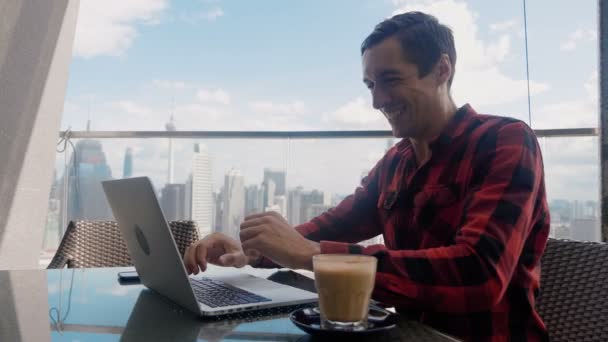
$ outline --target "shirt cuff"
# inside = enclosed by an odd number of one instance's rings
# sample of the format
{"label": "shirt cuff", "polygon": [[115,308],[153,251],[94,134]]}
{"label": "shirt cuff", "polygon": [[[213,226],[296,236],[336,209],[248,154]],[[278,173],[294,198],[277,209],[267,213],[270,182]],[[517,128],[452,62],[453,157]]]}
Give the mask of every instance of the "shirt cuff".
{"label": "shirt cuff", "polygon": [[363,254],[363,246],[356,244],[352,244],[340,242],[330,241],[320,241],[320,250],[321,254]]}

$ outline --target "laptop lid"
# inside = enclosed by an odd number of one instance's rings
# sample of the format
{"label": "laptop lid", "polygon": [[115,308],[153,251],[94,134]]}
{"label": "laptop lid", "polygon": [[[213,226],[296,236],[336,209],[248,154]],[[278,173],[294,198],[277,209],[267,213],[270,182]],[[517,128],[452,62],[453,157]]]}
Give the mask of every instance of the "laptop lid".
{"label": "laptop lid", "polygon": [[201,313],[199,306],[191,286],[182,260],[170,229],[161,209],[152,185],[148,177],[134,178],[104,181],[102,185],[107,198],[141,280],[144,285],[167,297],[180,305],[197,314]]}

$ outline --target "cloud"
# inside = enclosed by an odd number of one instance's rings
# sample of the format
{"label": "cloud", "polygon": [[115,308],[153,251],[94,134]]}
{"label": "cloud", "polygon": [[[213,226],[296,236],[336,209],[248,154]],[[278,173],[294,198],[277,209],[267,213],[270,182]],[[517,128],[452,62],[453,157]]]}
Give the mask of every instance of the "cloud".
{"label": "cloud", "polygon": [[163,89],[167,89],[182,90],[190,88],[191,86],[187,84],[188,83],[182,81],[160,80],[152,80],[152,85],[158,88]]}
{"label": "cloud", "polygon": [[513,19],[512,19],[510,20],[509,20],[493,23],[490,26],[490,30],[493,31],[503,32],[504,31],[508,31],[512,29],[517,25],[517,21]]}
{"label": "cloud", "polygon": [[222,89],[216,88],[218,89],[199,89],[196,95],[198,100],[202,102],[220,103],[225,105],[230,104],[231,101],[230,96],[227,92]]}
{"label": "cloud", "polygon": [[598,141],[598,137],[581,137],[573,138],[547,138],[541,140],[541,145],[545,168],[546,183],[549,199],[587,200],[591,199],[596,200],[599,196],[599,188],[598,184],[599,180]]}
{"label": "cloud", "polygon": [[584,42],[592,42],[597,40],[597,34],[596,30],[579,28],[571,33],[566,39],[566,40],[561,43],[560,48],[563,51],[568,51],[576,49],[579,43]]}
{"label": "cloud", "polygon": [[137,103],[133,101],[126,100],[116,101],[115,105],[118,110],[123,112],[131,116],[141,119],[146,119],[153,115],[153,110],[147,107]]}
{"label": "cloud", "polygon": [[216,20],[220,17],[224,16],[224,11],[219,7],[215,7],[210,9],[192,13],[183,13],[178,17],[183,21],[192,25],[196,24],[202,21],[212,22]]}
{"label": "cloud", "polygon": [[270,101],[256,101],[249,104],[250,109],[257,113],[266,114],[301,114],[305,112],[306,108],[305,104],[301,101],[296,100],[288,103],[278,103]]}
{"label": "cloud", "polygon": [[381,113],[373,108],[370,102],[362,97],[358,97],[339,107],[334,111],[325,115],[322,120],[326,123],[335,125],[341,128],[376,129],[388,129],[386,121]]}
{"label": "cloud", "polygon": [[[514,102],[527,96],[526,79],[517,79],[509,76],[500,69],[500,65],[510,52],[510,34],[504,34],[494,43],[483,42],[479,37],[477,19],[479,14],[472,10],[467,3],[455,0],[393,0],[394,4],[398,7],[394,14],[410,11],[420,11],[431,14],[437,17],[439,21],[447,25],[453,30],[458,57],[456,67],[456,73],[452,89],[457,102],[471,102],[480,107]],[[545,83],[531,80],[531,95],[539,94],[549,89],[549,85]],[[503,28],[511,24],[502,23],[495,28]]]}
{"label": "cloud", "polygon": [[148,24],[154,24],[158,23],[160,15],[167,7],[167,0],[108,0],[102,1],[86,0],[80,2],[80,6],[75,38],[74,55],[80,57],[89,58],[97,56],[122,56],[132,44],[138,34],[136,25],[141,23]]}
{"label": "cloud", "polygon": [[582,85],[585,90],[585,95],[577,99],[565,99],[562,101],[539,106],[538,110],[533,111],[532,115],[534,128],[561,128],[584,127],[597,127],[598,123],[598,74],[595,70],[589,77],[587,81]]}
{"label": "cloud", "polygon": [[220,17],[224,15],[224,13],[222,9],[218,7],[217,7],[207,11],[205,11],[200,14],[201,18],[211,21],[213,21]]}

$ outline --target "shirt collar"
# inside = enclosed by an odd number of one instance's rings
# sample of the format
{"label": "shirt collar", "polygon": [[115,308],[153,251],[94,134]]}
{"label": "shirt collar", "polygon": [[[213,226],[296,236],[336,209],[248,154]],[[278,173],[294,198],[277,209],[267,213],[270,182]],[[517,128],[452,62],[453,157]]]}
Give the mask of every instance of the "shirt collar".
{"label": "shirt collar", "polygon": [[[467,127],[471,118],[477,114],[473,108],[469,104],[465,104],[457,110],[439,135],[434,139],[429,142],[430,148],[433,149],[438,146],[450,144],[454,139],[463,134]],[[403,150],[411,145],[410,139],[404,138],[397,145],[398,150]]]}

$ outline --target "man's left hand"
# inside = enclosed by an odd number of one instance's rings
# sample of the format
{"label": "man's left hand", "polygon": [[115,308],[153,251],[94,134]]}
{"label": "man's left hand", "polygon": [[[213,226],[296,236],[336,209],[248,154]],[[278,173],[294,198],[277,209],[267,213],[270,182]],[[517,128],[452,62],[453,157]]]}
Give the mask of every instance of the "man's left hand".
{"label": "man's left hand", "polygon": [[304,237],[290,225],[281,215],[276,212],[265,212],[246,217],[241,226],[240,236],[243,249],[247,255],[258,252],[281,266],[294,269],[305,269],[312,270],[312,256],[320,253],[319,244]]}

